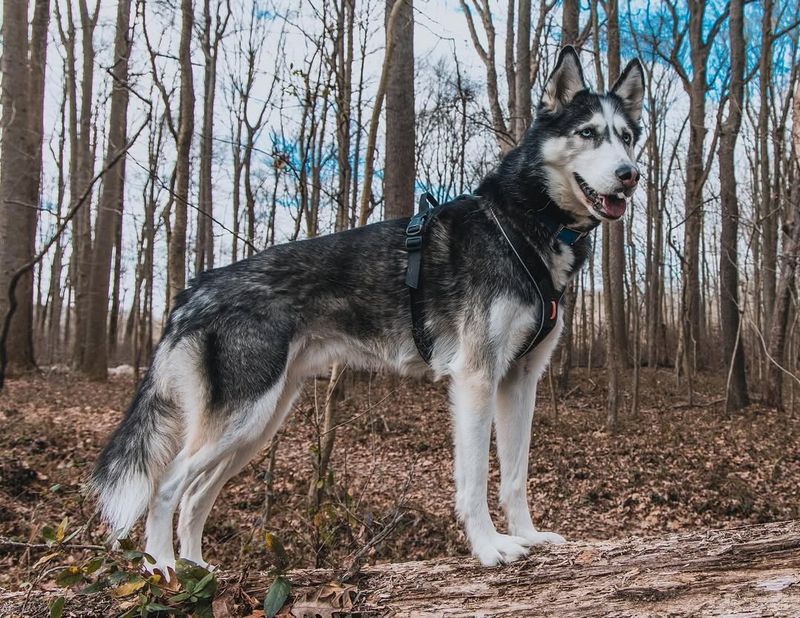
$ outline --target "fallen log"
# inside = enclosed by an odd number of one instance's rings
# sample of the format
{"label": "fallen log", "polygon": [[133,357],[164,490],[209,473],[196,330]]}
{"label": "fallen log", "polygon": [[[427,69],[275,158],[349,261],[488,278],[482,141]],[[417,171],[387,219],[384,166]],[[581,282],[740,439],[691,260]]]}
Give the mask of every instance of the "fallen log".
{"label": "fallen log", "polygon": [[[342,604],[345,611],[394,616],[556,616],[739,615],[800,616],[800,522],[794,521],[729,529],[591,542],[572,542],[562,546],[536,547],[525,561],[487,570],[466,557],[364,567],[353,587],[344,595],[328,594],[328,598]],[[336,577],[333,571],[311,570],[292,572],[296,615],[302,616],[303,602],[312,610],[319,590]],[[268,582],[257,574],[248,580],[247,589],[262,599]],[[325,603],[317,602],[320,611]]]}
{"label": "fallen log", "polygon": [[[764,616],[800,616],[800,520],[718,530],[587,542],[575,541],[562,546],[535,547],[527,559],[510,565],[485,569],[466,556],[415,562],[384,564],[363,567],[350,582],[337,582],[338,572],[328,569],[295,570],[287,574],[293,590],[280,615],[285,616],[505,616],[686,616],[711,615]],[[263,601],[273,577],[260,571],[241,578],[223,574],[215,616],[259,616],[235,601],[244,597]],[[71,613],[77,599],[67,599],[65,615],[114,615],[116,602],[108,598],[82,597],[78,614]],[[28,599],[25,615],[47,615],[47,604],[54,594],[41,592]],[[0,594],[0,615],[14,615],[26,593]]]}

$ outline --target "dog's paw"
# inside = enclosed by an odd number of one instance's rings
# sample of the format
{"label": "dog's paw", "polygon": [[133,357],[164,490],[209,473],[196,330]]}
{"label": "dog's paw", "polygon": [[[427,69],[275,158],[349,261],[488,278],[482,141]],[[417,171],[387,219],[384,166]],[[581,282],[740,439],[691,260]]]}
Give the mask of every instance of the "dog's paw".
{"label": "dog's paw", "polygon": [[492,566],[509,563],[524,557],[529,551],[529,543],[525,538],[521,537],[506,535],[495,532],[487,537],[476,540],[473,544],[473,555],[485,566]]}
{"label": "dog's paw", "polygon": [[533,529],[521,531],[514,531],[517,536],[525,539],[526,545],[538,545],[547,543],[560,545],[566,543],[566,539],[557,533],[540,531]]}
{"label": "dog's paw", "polygon": [[154,562],[150,561],[148,556],[142,562],[142,569],[145,573],[150,575],[157,574],[161,575],[165,583],[170,583],[175,578],[176,568],[176,563],[174,559],[161,559],[155,558]]}
{"label": "dog's paw", "polygon": [[161,561],[156,561],[155,564],[145,561],[141,569],[148,575],[161,575],[165,583],[171,583],[175,575],[175,562]]}

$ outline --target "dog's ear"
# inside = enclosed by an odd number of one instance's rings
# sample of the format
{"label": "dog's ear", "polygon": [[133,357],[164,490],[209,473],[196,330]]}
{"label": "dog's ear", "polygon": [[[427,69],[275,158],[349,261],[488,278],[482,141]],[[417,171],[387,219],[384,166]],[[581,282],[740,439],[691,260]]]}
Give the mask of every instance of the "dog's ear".
{"label": "dog's ear", "polygon": [[560,52],[555,68],[547,80],[540,105],[541,110],[547,112],[555,112],[572,100],[577,93],[588,88],[584,78],[578,55],[574,47],[566,45]]}
{"label": "dog's ear", "polygon": [[612,88],[610,92],[621,99],[626,112],[634,122],[640,122],[642,111],[642,103],[644,92],[644,72],[641,64],[638,59],[633,59],[627,65]]}

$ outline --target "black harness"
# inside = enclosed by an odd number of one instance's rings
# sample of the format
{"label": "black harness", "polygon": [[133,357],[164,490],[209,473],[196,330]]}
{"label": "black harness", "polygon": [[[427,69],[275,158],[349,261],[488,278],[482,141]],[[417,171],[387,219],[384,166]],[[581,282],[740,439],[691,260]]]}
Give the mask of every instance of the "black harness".
{"label": "black harness", "polygon": [[[440,205],[430,193],[423,193],[420,198],[418,212],[412,216],[406,228],[404,244],[408,257],[406,275],[406,284],[409,290],[412,321],[412,334],[420,356],[430,365],[433,349],[432,338],[425,325],[426,310],[424,276],[422,257],[424,246],[425,230],[442,208],[461,200],[470,199],[470,195],[460,196],[451,202]],[[542,316],[538,329],[530,334],[525,345],[517,355],[517,359],[523,357],[543,341],[556,325],[559,307],[564,291],[554,287],[549,268],[541,258],[536,259],[529,263],[522,259],[515,245],[522,246],[523,239],[517,238],[516,244],[513,237],[518,235],[514,229],[506,230],[489,205],[490,215],[525,272],[533,284],[542,304]],[[589,231],[578,231],[542,219],[543,223],[554,232],[556,238],[571,246],[587,235]]]}

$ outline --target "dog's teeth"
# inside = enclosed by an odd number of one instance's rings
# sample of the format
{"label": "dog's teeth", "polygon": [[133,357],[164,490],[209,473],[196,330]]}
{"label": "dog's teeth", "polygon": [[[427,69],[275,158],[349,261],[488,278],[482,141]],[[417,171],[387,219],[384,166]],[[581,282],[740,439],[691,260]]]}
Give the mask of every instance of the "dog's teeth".
{"label": "dog's teeth", "polygon": [[621,199],[625,199],[625,196],[623,192],[618,192],[617,194],[617,198]]}

